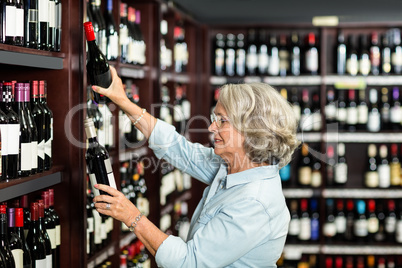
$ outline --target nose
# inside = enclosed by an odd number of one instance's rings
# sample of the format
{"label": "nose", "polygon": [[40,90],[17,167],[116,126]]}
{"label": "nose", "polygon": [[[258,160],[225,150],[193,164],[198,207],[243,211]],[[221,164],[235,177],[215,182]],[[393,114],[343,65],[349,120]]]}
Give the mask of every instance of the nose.
{"label": "nose", "polygon": [[208,128],[209,131],[213,133],[217,132],[217,126],[215,122],[216,121],[212,122]]}

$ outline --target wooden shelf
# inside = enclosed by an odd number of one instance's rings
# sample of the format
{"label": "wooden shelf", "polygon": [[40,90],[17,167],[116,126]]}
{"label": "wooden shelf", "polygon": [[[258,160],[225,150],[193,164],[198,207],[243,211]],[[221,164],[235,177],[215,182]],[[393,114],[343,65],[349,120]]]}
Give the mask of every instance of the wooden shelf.
{"label": "wooden shelf", "polygon": [[116,242],[111,242],[105,247],[95,254],[95,255],[88,259],[87,266],[87,268],[94,268],[96,267],[107,260],[109,257],[115,255],[115,250]]}
{"label": "wooden shelf", "polygon": [[183,73],[165,72],[162,72],[161,75],[161,80],[162,84],[169,82],[175,82],[184,84],[188,84],[191,80],[191,78],[189,74]]}
{"label": "wooden shelf", "polygon": [[0,202],[4,201],[27,194],[37,191],[41,189],[45,189],[57,184],[62,181],[62,172],[64,167],[60,166],[56,166],[49,171],[27,177],[18,178],[8,181],[2,181],[0,184]]}
{"label": "wooden shelf", "polygon": [[210,76],[210,84],[215,85],[222,85],[228,83],[236,83],[243,82],[247,83],[256,82],[263,82],[275,86],[281,85],[286,86],[284,85],[305,86],[319,86],[322,82],[322,78],[319,76],[310,76],[302,75],[300,76],[288,76],[284,77],[264,76],[255,76],[237,77],[215,76]]}
{"label": "wooden shelf", "polygon": [[4,64],[21,66],[30,67],[50,69],[58,70],[63,69],[63,60],[65,57],[65,53],[38,50],[22,47],[0,44],[0,64]]}
{"label": "wooden shelf", "polygon": [[393,199],[402,198],[402,190],[398,189],[388,189],[390,188],[384,189],[347,189],[342,188],[338,189],[324,189],[322,193],[324,198],[351,198],[374,199]]}

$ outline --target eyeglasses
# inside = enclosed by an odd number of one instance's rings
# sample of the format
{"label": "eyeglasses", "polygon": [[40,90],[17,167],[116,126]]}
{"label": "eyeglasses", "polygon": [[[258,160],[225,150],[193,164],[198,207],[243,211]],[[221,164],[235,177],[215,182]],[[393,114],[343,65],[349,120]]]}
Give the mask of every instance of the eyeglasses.
{"label": "eyeglasses", "polygon": [[222,117],[223,116],[217,115],[214,113],[213,112],[210,116],[211,120],[211,124],[215,122],[218,128],[220,128],[221,127],[223,123],[228,122],[229,122],[229,120]]}

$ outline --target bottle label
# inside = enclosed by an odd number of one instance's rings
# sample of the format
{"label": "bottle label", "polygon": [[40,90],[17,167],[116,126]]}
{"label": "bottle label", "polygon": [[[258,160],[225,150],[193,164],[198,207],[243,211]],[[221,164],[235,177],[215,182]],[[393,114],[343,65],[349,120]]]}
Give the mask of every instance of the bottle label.
{"label": "bottle label", "polygon": [[366,105],[360,105],[357,107],[358,111],[358,123],[361,124],[367,124],[368,120],[368,106]]}
{"label": "bottle label", "polygon": [[45,141],[43,138],[38,145],[37,147],[38,153],[38,155],[43,161],[45,157],[45,148],[44,150],[45,145]]}
{"label": "bottle label", "polygon": [[382,164],[378,166],[379,184],[377,185],[381,188],[389,188],[390,186],[390,166],[387,164]]}
{"label": "bottle label", "polygon": [[362,75],[368,75],[370,73],[371,67],[371,63],[368,54],[363,54],[362,57],[359,62],[359,70]]}
{"label": "bottle label", "polygon": [[173,110],[174,114],[174,121],[176,122],[180,122],[185,119],[184,118],[183,109],[181,105],[175,105],[174,108],[174,112]]}
{"label": "bottle label", "polygon": [[379,222],[378,218],[374,217],[370,217],[368,220],[367,228],[368,232],[369,233],[374,234],[378,232],[379,228]]}
{"label": "bottle label", "polygon": [[38,168],[38,142],[36,141],[32,141],[31,144],[31,150],[32,154],[31,158],[32,162],[32,169],[34,169]]}
{"label": "bottle label", "polygon": [[48,15],[47,11],[48,7],[48,0],[38,0],[38,4],[39,18],[39,22],[48,22]]}
{"label": "bottle label", "polygon": [[8,135],[8,129],[7,124],[0,124],[1,138],[1,152],[2,156],[7,156],[8,154],[8,142],[9,144]]}
{"label": "bottle label", "polygon": [[100,237],[101,240],[105,240],[107,237],[107,226],[106,222],[101,222]]}
{"label": "bottle label", "polygon": [[24,10],[23,8],[19,8],[17,9],[16,10],[16,23],[17,21],[15,28],[16,32],[16,36],[19,37],[23,37],[24,35],[24,23],[21,22],[24,22]]}
{"label": "bottle label", "polygon": [[296,118],[298,122],[299,120],[300,122],[301,112],[301,107],[298,105],[292,105],[293,110]]}
{"label": "bottle label", "polygon": [[358,122],[358,111],[356,107],[349,107],[348,109],[347,107],[346,123],[350,125],[356,125]]}
{"label": "bottle label", "polygon": [[395,232],[396,228],[396,224],[397,222],[395,217],[386,217],[385,220],[385,232],[391,234],[393,234]]}
{"label": "bottle label", "polygon": [[300,121],[300,128],[304,131],[312,131],[313,129],[313,125],[314,121],[313,120],[313,116],[310,114],[301,114]]}
{"label": "bottle label", "polygon": [[50,138],[45,142],[44,147],[44,151],[45,155],[49,156],[51,159],[52,155],[52,149],[51,151],[52,147],[51,149],[52,145],[52,142]]}
{"label": "bottle label", "polygon": [[398,220],[396,227],[396,234],[395,239],[396,237],[396,242],[401,243],[402,243],[402,220]]}
{"label": "bottle label", "polygon": [[32,149],[31,143],[21,143],[21,156],[20,154],[21,159],[21,163],[20,170],[23,171],[30,171],[32,168],[32,156],[31,147]]}
{"label": "bottle label", "polygon": [[117,34],[112,35],[108,36],[108,42],[107,51],[107,55],[109,55],[109,58],[114,59],[116,59],[118,56],[118,44],[119,40]]}
{"label": "bottle label", "polygon": [[399,106],[392,106],[390,110],[390,122],[400,124],[402,120],[401,107]]}
{"label": "bottle label", "polygon": [[380,65],[380,48],[377,46],[372,46],[370,49],[370,53],[371,65],[375,67],[379,67]]}
{"label": "bottle label", "polygon": [[324,236],[329,237],[334,237],[336,235],[336,231],[337,231],[335,222],[326,222],[324,225],[323,231],[324,235]]}
{"label": "bottle label", "polygon": [[269,57],[268,74],[274,76],[280,75],[279,74],[279,70],[280,72],[279,65],[279,60],[278,49],[276,48],[272,48],[271,53],[272,53],[270,59]]}
{"label": "bottle label", "polygon": [[368,187],[373,188],[378,187],[379,181],[379,176],[378,172],[374,171],[367,171],[365,175],[365,185]]}
{"label": "bottle label", "polygon": [[38,10],[36,9],[29,9],[28,14],[28,22],[31,23],[38,23]]}
{"label": "bottle label", "polygon": [[56,225],[56,246],[60,246],[61,244],[61,227],[60,225]]}
{"label": "bottle label", "polygon": [[376,132],[380,131],[381,123],[380,125],[381,120],[380,117],[380,113],[376,112],[370,112],[368,116],[368,120],[367,125],[368,130],[372,132]]}
{"label": "bottle label", "polygon": [[368,223],[366,219],[359,219],[355,221],[354,228],[354,234],[358,237],[366,237],[368,234]]}
{"label": "bottle label", "polygon": [[100,215],[94,208],[93,212],[94,220],[94,242],[97,246],[98,245],[102,243],[101,233],[101,230],[102,220]]}
{"label": "bottle label", "polygon": [[347,175],[348,167],[346,163],[338,163],[335,167],[335,182],[341,184],[345,184],[347,181]]}
{"label": "bottle label", "polygon": [[46,259],[35,260],[35,268],[45,268],[50,267],[52,266],[47,266],[47,259],[45,258]]}
{"label": "bottle label", "polygon": [[319,220],[316,218],[312,218],[311,221],[311,240],[316,241],[319,239],[320,228],[319,227]]}
{"label": "bottle label", "polygon": [[[96,185],[97,183],[97,182],[95,174],[91,173],[89,174],[88,174],[91,184],[92,185]],[[99,196],[100,194],[99,190],[95,188],[93,188],[93,191],[95,196]]]}
{"label": "bottle label", "polygon": [[144,197],[138,196],[137,198],[136,205],[140,212],[141,211],[145,216],[149,215],[149,203],[148,199]]}
{"label": "bottle label", "polygon": [[20,125],[18,124],[8,124],[8,136],[7,134],[8,142],[7,140],[8,146],[8,155],[18,155],[19,153],[19,139]]}
{"label": "bottle label", "polygon": [[302,185],[310,185],[311,183],[311,175],[312,171],[310,166],[309,168],[308,166],[306,167],[300,167],[299,170],[299,183]]}
{"label": "bottle label", "polygon": [[226,73],[227,75],[232,76],[235,74],[235,50],[233,49],[227,49],[226,52],[226,61],[225,59]]}
{"label": "bottle label", "polygon": [[337,118],[339,122],[346,122],[347,118],[348,115],[347,110],[346,108],[339,108],[337,109],[338,115],[337,113]]}
{"label": "bottle label", "polygon": [[92,217],[88,218],[87,219],[87,232],[90,233],[94,232],[94,218]]}
{"label": "bottle label", "polygon": [[46,255],[46,264],[48,268],[52,267],[52,254],[48,254],[50,255]]}
{"label": "bottle label", "polygon": [[248,53],[246,57],[246,64],[248,69],[253,69],[253,70],[257,67],[259,62],[258,61],[258,57],[256,53]]}
{"label": "bottle label", "polygon": [[52,249],[56,249],[56,232],[55,228],[50,229],[49,227],[47,230],[46,228],[46,231],[49,237],[51,243],[51,247]]}
{"label": "bottle label", "polygon": [[49,27],[55,27],[56,25],[56,21],[55,10],[56,12],[55,2],[53,1],[48,1],[48,15]]}
{"label": "bottle label", "polygon": [[185,120],[189,120],[191,116],[191,105],[189,101],[185,99],[184,99],[182,103],[182,106],[184,118]]}
{"label": "bottle label", "polygon": [[298,236],[300,240],[310,240],[311,236],[311,222],[310,218],[301,218],[300,221],[300,232]]}
{"label": "bottle label", "polygon": [[[224,50],[221,48],[219,48],[215,50],[215,67],[219,70],[221,71],[224,65]],[[217,72],[217,74],[219,73],[220,75],[220,72]]]}
{"label": "bottle label", "polygon": [[264,53],[260,53],[258,56],[258,65],[260,72],[266,72],[269,64],[269,58],[268,54]]}
{"label": "bottle label", "polygon": [[317,111],[312,114],[313,118],[313,131],[320,131],[322,126],[321,121],[321,116],[320,112]]}
{"label": "bottle label", "polygon": [[236,52],[236,74],[239,76],[244,76],[245,74],[245,70],[246,54],[244,49],[238,49]]}
{"label": "bottle label", "polygon": [[344,216],[337,216],[336,218],[335,216],[336,233],[342,234],[346,232],[346,217]]}
{"label": "bottle label", "polygon": [[11,251],[11,252],[13,256],[15,264],[15,267],[23,267],[23,250],[21,249],[14,249],[12,250]]}
{"label": "bottle label", "polygon": [[306,69],[311,72],[317,72],[318,70],[319,63],[318,62],[318,52],[317,48],[310,48],[306,53]]}
{"label": "bottle label", "polygon": [[401,182],[401,166],[400,162],[395,163],[394,161],[394,163],[390,163],[390,168],[391,172],[390,177],[391,185],[396,186],[400,186]]}
{"label": "bottle label", "polygon": [[116,183],[115,180],[113,173],[113,171],[110,160],[109,158],[104,160],[106,170],[108,178],[109,186],[115,189],[117,189]]}
{"label": "bottle label", "polygon": [[120,27],[119,34],[119,41],[120,45],[125,46],[127,46],[129,42],[128,33],[128,28],[126,27],[122,27],[121,29]]}
{"label": "bottle label", "polygon": [[396,45],[395,50],[391,55],[391,62],[393,66],[402,66],[402,48],[401,46],[397,46]]}
{"label": "bottle label", "polygon": [[321,171],[319,170],[314,170],[313,172],[312,170],[311,179],[311,186],[314,187],[320,187],[322,182],[322,178]]}
{"label": "bottle label", "polygon": [[290,55],[288,51],[286,50],[280,50],[279,53],[279,60],[280,58],[279,64],[279,68],[282,70],[289,70],[289,57]]}
{"label": "bottle label", "polygon": [[289,235],[298,236],[300,232],[300,220],[298,219],[292,219],[290,220],[289,229]]}
{"label": "bottle label", "polygon": [[346,69],[349,74],[353,75],[357,75],[358,71],[358,61],[357,56],[358,55],[354,54],[349,58],[347,59],[346,64]]}
{"label": "bottle label", "polygon": [[5,34],[6,36],[15,37],[16,35],[16,25],[15,21],[16,15],[17,10],[15,6],[8,6],[8,5],[4,7],[6,7],[5,16],[5,24],[6,30]]}
{"label": "bottle label", "polygon": [[337,117],[337,108],[335,104],[334,103],[330,103],[325,106],[325,114],[327,119],[331,120],[335,120]]}

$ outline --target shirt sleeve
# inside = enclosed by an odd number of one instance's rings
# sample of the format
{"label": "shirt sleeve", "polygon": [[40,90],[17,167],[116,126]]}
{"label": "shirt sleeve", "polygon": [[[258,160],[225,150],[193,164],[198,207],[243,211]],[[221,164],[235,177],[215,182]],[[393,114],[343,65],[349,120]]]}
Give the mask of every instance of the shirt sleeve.
{"label": "shirt sleeve", "polygon": [[226,208],[212,218],[205,214],[200,216],[199,223],[206,224],[196,232],[192,240],[186,243],[178,237],[170,236],[161,244],[157,251],[155,256],[158,266],[166,268],[195,267],[224,267],[231,264],[255,247],[269,236],[271,232],[270,219],[262,204],[255,200],[245,199]]}
{"label": "shirt sleeve", "polygon": [[159,159],[164,159],[180,170],[201,181],[207,184],[211,184],[211,183],[219,169],[223,159],[213,153],[213,148],[209,148],[197,143],[192,143],[183,136],[178,133],[173,126],[163,121],[158,119],[154,129],[149,138],[149,146],[154,152]]}

